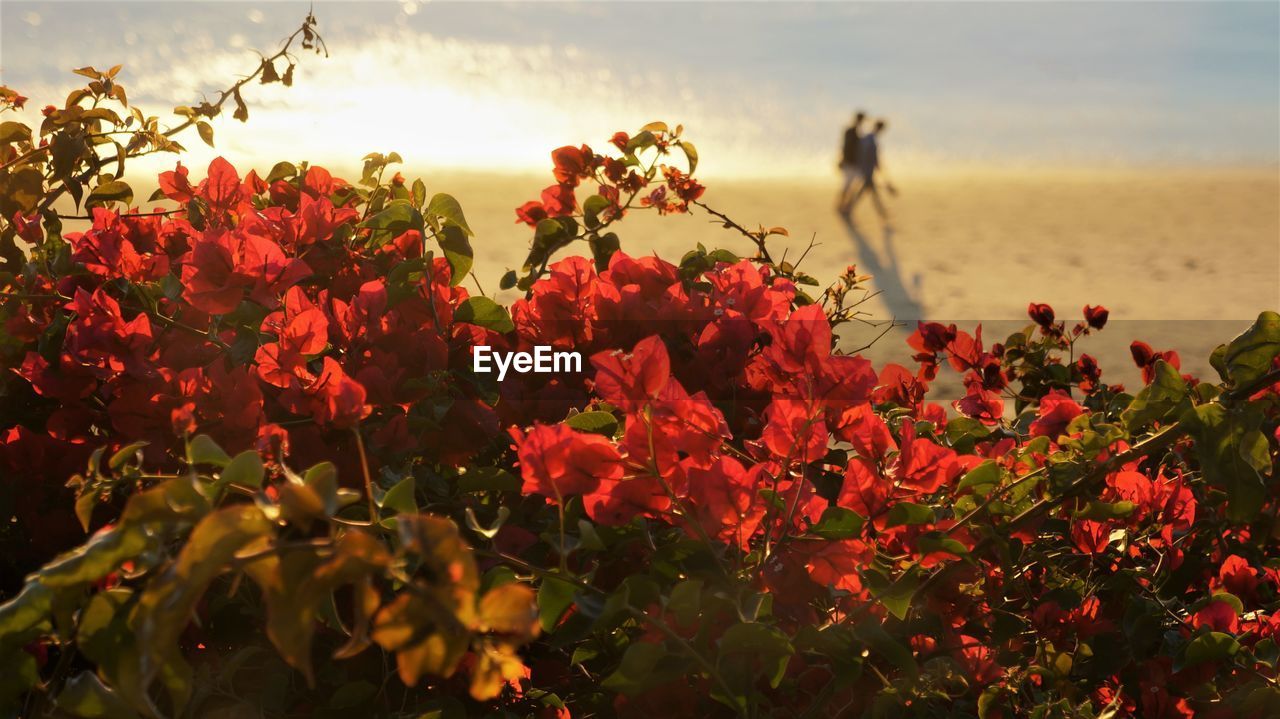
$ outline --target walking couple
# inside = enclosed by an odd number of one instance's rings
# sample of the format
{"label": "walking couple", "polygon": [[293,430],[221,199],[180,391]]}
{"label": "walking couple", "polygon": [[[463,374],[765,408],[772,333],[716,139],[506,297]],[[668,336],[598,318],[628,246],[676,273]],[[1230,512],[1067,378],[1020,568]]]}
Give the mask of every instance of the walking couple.
{"label": "walking couple", "polygon": [[[887,220],[887,214],[876,185],[876,176],[878,172],[883,176],[879,155],[879,140],[886,128],[885,119],[877,119],[869,132],[863,133],[862,127],[867,113],[860,111],[855,114],[853,124],[845,131],[840,166],[845,180],[837,202],[837,209],[842,215],[851,216],[855,206],[864,194],[870,194],[881,218]],[[897,191],[893,184],[885,180],[883,184],[890,195],[896,195]]]}

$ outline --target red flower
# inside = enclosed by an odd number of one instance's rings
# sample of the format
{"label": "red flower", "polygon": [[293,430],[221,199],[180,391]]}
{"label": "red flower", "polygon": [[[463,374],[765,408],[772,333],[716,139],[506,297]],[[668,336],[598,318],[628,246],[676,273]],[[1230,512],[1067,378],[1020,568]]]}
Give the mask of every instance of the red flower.
{"label": "red flower", "polygon": [[635,412],[660,395],[670,377],[670,363],[665,345],[659,336],[654,335],[638,342],[629,354],[614,350],[598,353],[590,358],[597,371],[595,377],[595,390],[599,396],[625,412]]}
{"label": "red flower", "polygon": [[226,230],[213,230],[196,242],[183,269],[184,295],[194,307],[210,314],[225,314],[235,309],[249,290],[249,298],[266,307],[278,305],[278,296],[299,280],[310,274],[310,268],[300,259],[286,257],[279,245],[260,235]]}
{"label": "red flower", "polygon": [[1031,319],[1043,328],[1048,329],[1053,325],[1055,318],[1054,310],[1049,305],[1041,303],[1030,303],[1028,307],[1028,313]]}
{"label": "red flower", "polygon": [[767,448],[779,459],[785,458],[795,462],[806,463],[821,459],[827,452],[828,432],[821,410],[806,401],[781,398],[776,398],[765,413],[766,425],[761,438]]}
{"label": "red flower", "polygon": [[541,194],[542,205],[549,217],[559,217],[571,215],[577,207],[573,187],[561,184],[546,187]]}
{"label": "red flower", "polygon": [[578,148],[570,146],[561,147],[552,151],[551,155],[554,165],[553,175],[560,185],[571,187],[576,187],[582,179],[589,177],[595,164],[595,156],[589,146],[583,145]]}
{"label": "red flower", "polygon": [[1225,559],[1219,569],[1216,585],[1245,601],[1250,601],[1254,599],[1259,582],[1258,573],[1244,557],[1233,554]]}
{"label": "red flower", "polygon": [[524,223],[530,226],[535,226],[542,220],[548,218],[548,213],[542,202],[532,201],[528,201],[515,210],[517,217],[516,223]]}
{"label": "red flower", "polygon": [[598,487],[603,479],[618,480],[623,476],[621,457],[611,443],[603,436],[577,432],[564,425],[546,425],[536,424],[526,434],[516,430],[511,431],[517,446],[524,484],[523,489],[524,494],[539,494],[559,504],[566,495],[579,495],[591,493]]}
{"label": "red flower", "polygon": [[1077,520],[1071,526],[1071,538],[1076,547],[1086,554],[1100,554],[1105,551],[1110,541],[1110,529],[1106,523],[1093,520]]}
{"label": "red flower", "polygon": [[1239,617],[1234,607],[1225,600],[1214,599],[1199,610],[1192,618],[1192,624],[1196,627],[1207,627],[1213,631],[1231,633],[1239,632]]}
{"label": "red flower", "polygon": [[1100,331],[1105,325],[1109,316],[1109,312],[1104,306],[1094,306],[1086,305],[1083,310],[1086,321],[1089,326]]}
{"label": "red flower", "polygon": [[347,376],[340,365],[332,357],[324,357],[322,363],[322,369],[316,383],[307,389],[314,397],[317,405],[315,415],[318,422],[340,428],[353,427],[371,411],[366,404],[366,392],[361,384]]}
{"label": "red flower", "polygon": [[1037,419],[1031,423],[1029,430],[1032,436],[1045,436],[1055,440],[1062,434],[1073,419],[1084,413],[1085,409],[1064,392],[1057,390],[1053,390],[1040,399]]}
{"label": "red flower", "polygon": [[195,196],[195,189],[188,180],[188,169],[178,162],[174,171],[162,172],[159,176],[159,187],[166,197],[177,202],[184,204],[188,203]]}

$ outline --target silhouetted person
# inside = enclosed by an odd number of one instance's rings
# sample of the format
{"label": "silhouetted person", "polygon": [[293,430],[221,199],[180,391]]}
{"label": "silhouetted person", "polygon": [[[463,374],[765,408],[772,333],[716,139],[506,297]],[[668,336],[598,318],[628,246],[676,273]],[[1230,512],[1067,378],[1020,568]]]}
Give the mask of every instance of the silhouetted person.
{"label": "silhouetted person", "polygon": [[838,197],[837,208],[841,213],[848,213],[851,207],[850,192],[853,185],[860,177],[858,158],[862,141],[861,125],[865,118],[865,112],[859,111],[854,116],[853,124],[845,131],[843,140],[840,164],[840,168],[844,178],[844,183]]}
{"label": "silhouetted person", "polygon": [[[887,219],[887,212],[880,197],[875,181],[877,172],[881,172],[879,140],[886,127],[886,122],[882,119],[876,121],[872,131],[861,138],[857,156],[857,175],[861,177],[861,185],[848,203],[846,213],[851,215],[856,204],[863,194],[870,192],[878,213],[882,219]],[[896,194],[896,190],[891,183],[885,181],[886,189],[892,194]]]}

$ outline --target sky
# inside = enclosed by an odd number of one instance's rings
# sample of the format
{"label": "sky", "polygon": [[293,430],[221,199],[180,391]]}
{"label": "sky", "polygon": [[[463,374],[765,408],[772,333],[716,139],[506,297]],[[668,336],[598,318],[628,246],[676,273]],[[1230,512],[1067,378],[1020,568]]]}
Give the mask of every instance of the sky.
{"label": "sky", "polygon": [[[887,118],[885,165],[907,172],[969,167],[1061,168],[1280,164],[1280,2],[1146,2],[608,3],[318,2],[315,11],[331,57],[300,56],[293,88],[254,85],[244,92],[252,118],[243,125],[225,116],[214,123],[218,152],[236,161],[287,157],[352,168],[366,152],[398,151],[413,168],[545,171],[549,149],[565,144],[604,143],[615,130],[634,129],[654,119],[683,124],[700,151],[704,176],[823,176],[833,172],[841,130],[858,107]],[[121,77],[134,103],[155,115],[210,94],[256,66],[255,50],[270,52],[305,16],[308,4],[211,2],[5,2],[0,5],[0,81],[31,97],[35,107],[61,99],[75,85],[74,66],[125,64]]]}

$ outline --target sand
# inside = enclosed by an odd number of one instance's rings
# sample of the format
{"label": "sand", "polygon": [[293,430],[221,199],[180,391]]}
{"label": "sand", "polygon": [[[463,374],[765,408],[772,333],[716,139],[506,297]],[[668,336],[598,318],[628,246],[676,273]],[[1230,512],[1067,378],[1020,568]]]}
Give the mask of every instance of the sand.
{"label": "sand", "polygon": [[[1100,359],[1104,380],[1134,388],[1141,384],[1127,348],[1134,338],[1182,354],[1183,370],[1214,379],[1207,359],[1212,349],[1246,328],[1262,309],[1280,309],[1280,170],[1210,170],[1062,172],[981,171],[895,177],[900,195],[885,198],[892,221],[881,223],[867,198],[848,223],[834,211],[837,176],[794,180],[707,180],[706,202],[746,226],[786,226],[791,238],[770,241],[775,255],[797,260],[811,240],[815,242],[800,268],[826,284],[851,263],[872,276],[871,289],[877,294],[863,305],[869,320],[902,322],[864,353],[876,362],[911,362],[904,340],[919,319],[956,324],[970,331],[981,322],[988,344],[1026,326],[1028,302],[1049,302],[1063,318],[1080,319],[1085,303],[1110,308],[1112,320],[1102,333],[1083,339],[1076,349]],[[475,233],[475,274],[491,295],[507,268],[520,268],[533,231],[514,221],[513,207],[537,196],[551,176],[417,171],[407,166],[406,177],[424,176],[429,192],[449,192],[458,198]],[[634,211],[614,228],[628,254],[653,253],[674,261],[697,243],[749,254],[751,243],[702,212],[663,218],[650,211]],[[848,351],[868,344],[882,329],[852,324],[840,328],[841,347]],[[940,400],[963,392],[956,377],[942,377]],[[517,291],[497,292],[500,301],[511,302]],[[153,189],[137,182],[141,198]]]}
{"label": "sand", "polygon": [[[1247,326],[1261,309],[1280,309],[1280,174],[1273,170],[1215,170],[1155,172],[981,172],[895,178],[900,194],[887,200],[891,224],[882,223],[867,200],[848,224],[833,211],[838,179],[754,181],[709,180],[705,201],[746,225],[786,226],[792,238],[775,242],[777,252],[797,259],[811,238],[817,240],[801,268],[826,283],[851,262],[872,275],[876,295],[865,307],[874,319],[951,321],[969,329],[982,322],[986,339],[999,339],[1026,324],[1027,302],[1049,302],[1061,317],[1079,318],[1084,304],[1101,304],[1111,309],[1111,323],[1102,334],[1084,339],[1077,349],[1100,358],[1107,381],[1139,384],[1126,347],[1133,338],[1182,353],[1185,370],[1209,375],[1208,352]],[[537,196],[547,177],[436,174],[428,177],[430,191],[447,190],[459,198],[476,233],[476,267],[482,284],[492,292],[504,269],[519,267],[532,232],[514,223],[513,206]],[[667,217],[636,211],[616,227],[627,253],[655,252],[673,260],[697,242],[748,253],[750,243],[701,214]],[[906,360],[905,331],[893,331],[867,353],[878,361]],[[841,333],[844,348],[862,347],[875,330],[848,326]]]}

